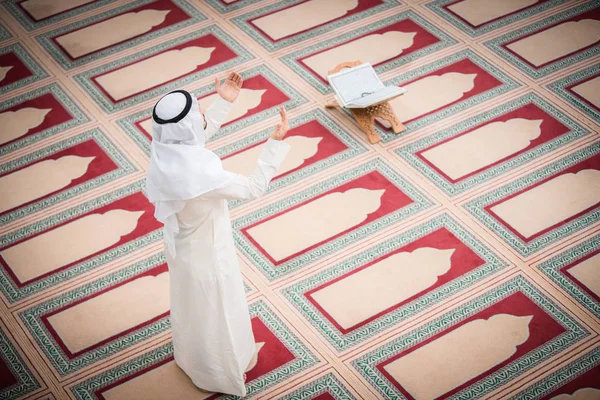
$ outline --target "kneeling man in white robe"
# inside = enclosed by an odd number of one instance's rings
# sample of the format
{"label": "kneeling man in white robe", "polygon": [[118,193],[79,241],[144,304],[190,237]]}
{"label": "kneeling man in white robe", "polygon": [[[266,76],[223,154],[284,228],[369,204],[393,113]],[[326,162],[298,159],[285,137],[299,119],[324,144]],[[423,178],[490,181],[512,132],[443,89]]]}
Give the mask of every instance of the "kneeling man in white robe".
{"label": "kneeling man in white robe", "polygon": [[289,151],[289,145],[282,141],[289,128],[285,109],[280,109],[281,121],[264,147],[256,169],[248,177],[226,171],[217,155],[205,148],[206,141],[219,129],[239,94],[243,79],[233,72],[222,86],[216,81],[219,97],[205,113],[199,108],[198,100],[185,91],[175,91],[161,98],[154,108],[150,162],[147,174],[147,196],[155,207],[155,217],[164,224],[164,238],[171,285],[170,291],[172,336],[175,362],[201,390],[246,396],[245,373],[255,353],[256,346],[249,315],[244,286],[233,239],[227,200],[258,198],[264,194],[268,185]]}

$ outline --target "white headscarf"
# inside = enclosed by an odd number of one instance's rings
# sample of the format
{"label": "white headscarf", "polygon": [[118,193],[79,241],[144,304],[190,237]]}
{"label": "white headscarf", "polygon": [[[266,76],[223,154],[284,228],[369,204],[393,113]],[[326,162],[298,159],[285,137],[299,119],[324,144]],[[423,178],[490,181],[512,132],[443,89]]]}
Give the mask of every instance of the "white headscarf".
{"label": "white headscarf", "polygon": [[204,122],[197,99],[184,90],[169,93],[159,100],[153,111],[151,154],[147,175],[147,193],[149,200],[155,207],[155,218],[164,224],[164,235],[168,250],[174,258],[176,254],[174,236],[180,231],[176,214],[185,208],[186,201],[203,195],[213,190],[222,188],[235,179],[236,175],[224,170],[221,161],[217,155],[204,148],[205,141]]}

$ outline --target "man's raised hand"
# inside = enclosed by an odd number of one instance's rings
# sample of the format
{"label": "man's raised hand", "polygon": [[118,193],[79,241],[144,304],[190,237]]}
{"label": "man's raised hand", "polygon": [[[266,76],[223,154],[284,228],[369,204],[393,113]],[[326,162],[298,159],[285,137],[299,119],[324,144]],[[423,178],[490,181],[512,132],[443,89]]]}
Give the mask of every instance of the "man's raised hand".
{"label": "man's raised hand", "polygon": [[222,86],[218,77],[215,77],[215,83],[217,92],[220,97],[227,101],[231,103],[235,102],[235,101],[239,95],[243,82],[243,78],[239,74],[232,72],[225,81]]}
{"label": "man's raised hand", "polygon": [[279,111],[280,111],[281,122],[277,125],[274,131],[271,135],[271,138],[275,140],[281,140],[285,137],[289,130],[289,127],[287,114],[284,107],[281,107]]}

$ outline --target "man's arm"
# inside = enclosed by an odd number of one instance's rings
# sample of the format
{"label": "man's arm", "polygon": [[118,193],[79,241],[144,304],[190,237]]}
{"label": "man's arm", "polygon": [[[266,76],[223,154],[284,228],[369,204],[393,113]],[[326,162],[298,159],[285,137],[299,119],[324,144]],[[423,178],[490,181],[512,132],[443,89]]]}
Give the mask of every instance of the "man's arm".
{"label": "man's arm", "polygon": [[239,94],[243,83],[243,79],[239,74],[232,72],[221,86],[218,76],[215,79],[216,90],[219,96],[219,97],[208,109],[205,114],[207,124],[206,131],[206,140],[208,141],[218,130],[225,120]]}
{"label": "man's arm", "polygon": [[206,142],[218,131],[223,123],[227,117],[233,106],[232,103],[229,102],[220,97],[218,97],[213,103],[206,111],[204,115],[207,123],[205,131]]}
{"label": "man's arm", "polygon": [[238,175],[234,181],[222,188],[210,192],[202,196],[201,199],[225,199],[229,200],[240,199],[245,200],[258,198],[264,195],[270,182],[274,177],[278,169],[285,159],[290,149],[290,145],[283,140],[289,130],[288,118],[284,108],[280,108],[281,121],[276,127],[270,138],[264,146],[258,162],[257,168],[248,176]]}
{"label": "man's arm", "polygon": [[212,191],[200,197],[203,199],[213,199],[242,200],[256,199],[263,196],[281,164],[284,160],[290,149],[290,145],[285,142],[272,139],[269,139],[264,147],[255,170],[249,176],[238,175],[236,179],[224,187]]}

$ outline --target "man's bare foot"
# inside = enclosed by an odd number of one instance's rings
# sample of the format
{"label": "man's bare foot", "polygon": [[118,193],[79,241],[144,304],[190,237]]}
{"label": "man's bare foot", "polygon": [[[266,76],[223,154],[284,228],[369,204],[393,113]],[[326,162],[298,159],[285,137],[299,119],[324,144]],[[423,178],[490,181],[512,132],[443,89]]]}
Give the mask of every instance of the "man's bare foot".
{"label": "man's bare foot", "polygon": [[256,347],[255,352],[249,363],[248,367],[247,367],[245,372],[248,372],[252,370],[256,365],[258,361],[258,355],[260,351],[263,347],[265,343],[264,342],[260,342],[255,344]]}

